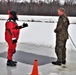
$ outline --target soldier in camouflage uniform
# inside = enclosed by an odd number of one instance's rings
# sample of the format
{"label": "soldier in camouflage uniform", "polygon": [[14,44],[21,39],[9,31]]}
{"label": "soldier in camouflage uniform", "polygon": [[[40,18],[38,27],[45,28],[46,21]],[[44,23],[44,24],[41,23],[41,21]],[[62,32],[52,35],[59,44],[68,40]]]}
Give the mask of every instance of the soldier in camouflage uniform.
{"label": "soldier in camouflage uniform", "polygon": [[66,63],[66,42],[68,38],[68,31],[69,21],[65,13],[65,12],[64,8],[60,8],[59,7],[58,12],[59,17],[56,29],[54,31],[56,34],[56,45],[55,50],[57,57],[57,61],[53,61],[52,64],[57,65],[67,64]]}

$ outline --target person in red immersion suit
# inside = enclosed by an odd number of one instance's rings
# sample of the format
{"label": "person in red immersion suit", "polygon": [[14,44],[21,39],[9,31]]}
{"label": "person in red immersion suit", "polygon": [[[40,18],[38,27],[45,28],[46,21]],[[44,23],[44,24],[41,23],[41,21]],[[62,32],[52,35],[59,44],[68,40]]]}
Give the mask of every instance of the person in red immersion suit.
{"label": "person in red immersion suit", "polygon": [[21,29],[29,26],[28,25],[27,23],[24,23],[20,26],[18,26],[18,24],[16,22],[17,19],[18,21],[17,14],[15,11],[10,11],[8,12],[9,16],[9,17],[5,25],[5,39],[8,44],[8,52],[7,56],[8,54],[7,59],[8,59],[7,62],[7,66],[16,66],[16,64],[17,62],[12,60],[13,55],[16,51],[16,46],[19,36],[20,32],[20,28]]}

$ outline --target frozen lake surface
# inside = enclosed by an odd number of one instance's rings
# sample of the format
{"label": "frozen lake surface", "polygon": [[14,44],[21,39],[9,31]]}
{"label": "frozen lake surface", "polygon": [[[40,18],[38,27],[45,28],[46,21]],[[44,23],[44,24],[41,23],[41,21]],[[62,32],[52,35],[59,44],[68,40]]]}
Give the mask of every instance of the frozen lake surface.
{"label": "frozen lake surface", "polygon": [[56,56],[53,48],[49,47],[42,46],[38,46],[33,44],[18,44],[17,49],[17,51],[14,56],[14,60],[18,61],[17,66],[18,67],[7,67],[6,64],[7,58],[6,60],[7,54],[7,44],[3,43],[0,43],[0,74],[3,75],[30,75],[28,74],[32,73],[33,65],[35,59],[39,60],[38,61],[38,68],[40,75],[76,75],[76,51],[71,51],[67,50],[67,62],[65,67],[52,65],[51,62],[54,60],[56,60]]}
{"label": "frozen lake surface", "polygon": [[[24,22],[28,23],[29,27],[26,28],[21,30],[21,32],[20,37],[18,42],[17,51],[14,56],[14,60],[18,60],[17,67],[7,67],[6,64],[7,58],[6,60],[7,56],[7,43],[6,45],[4,37],[5,27],[5,23],[8,17],[7,15],[0,15],[0,74],[3,75],[28,75],[32,72],[33,64],[34,60],[37,59],[38,61],[38,67],[40,75],[76,75],[76,49],[71,42],[70,38],[69,40],[68,38],[67,45],[67,61],[66,66],[65,68],[61,66],[56,66],[51,64],[52,61],[55,60],[56,60],[55,49],[54,50],[55,44],[55,35],[54,30],[56,26],[58,18],[57,16],[30,16],[24,15],[26,16],[19,15],[19,21],[16,22],[20,25],[24,24],[22,23]],[[76,27],[75,25],[76,21],[76,17],[69,17],[70,23],[71,23],[69,27],[69,33],[75,44],[76,44]]]}

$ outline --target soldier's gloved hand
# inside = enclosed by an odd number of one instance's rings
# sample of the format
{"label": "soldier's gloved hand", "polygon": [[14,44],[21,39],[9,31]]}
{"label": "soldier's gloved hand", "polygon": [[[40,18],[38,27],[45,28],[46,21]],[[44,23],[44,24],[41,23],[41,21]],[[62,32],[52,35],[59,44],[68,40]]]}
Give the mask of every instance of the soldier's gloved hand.
{"label": "soldier's gloved hand", "polygon": [[56,33],[56,30],[53,31]]}
{"label": "soldier's gloved hand", "polygon": [[17,42],[16,38],[12,38],[12,44],[17,43]]}
{"label": "soldier's gloved hand", "polygon": [[58,32],[55,28],[54,32],[57,33]]}
{"label": "soldier's gloved hand", "polygon": [[23,23],[22,28],[28,27],[28,24],[27,23]]}

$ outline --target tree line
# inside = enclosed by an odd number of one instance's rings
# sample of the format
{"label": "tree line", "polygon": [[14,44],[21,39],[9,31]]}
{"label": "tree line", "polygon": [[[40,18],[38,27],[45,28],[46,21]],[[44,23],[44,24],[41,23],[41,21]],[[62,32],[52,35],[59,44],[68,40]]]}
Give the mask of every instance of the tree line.
{"label": "tree line", "polygon": [[29,3],[30,2],[25,2],[19,3],[11,1],[13,2],[11,2],[8,0],[8,2],[2,2],[1,0],[0,5],[0,14],[7,14],[8,10],[12,11],[10,10],[18,11],[16,12],[20,15],[38,15],[51,16],[57,16],[57,10],[60,6],[61,7],[65,8],[66,12],[67,15],[70,16],[76,16],[76,9],[75,11],[76,7],[76,4],[74,4],[71,2],[72,3],[66,2],[65,1],[64,5],[61,5],[58,0],[57,2],[55,1],[48,3],[46,3],[41,1],[38,3],[32,1]]}

